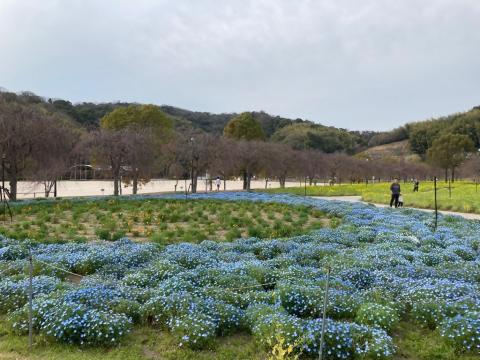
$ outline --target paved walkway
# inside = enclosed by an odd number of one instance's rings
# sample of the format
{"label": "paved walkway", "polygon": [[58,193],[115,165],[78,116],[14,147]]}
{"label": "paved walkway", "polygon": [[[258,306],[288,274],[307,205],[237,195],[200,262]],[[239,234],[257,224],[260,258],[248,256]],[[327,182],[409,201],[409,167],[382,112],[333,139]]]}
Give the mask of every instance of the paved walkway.
{"label": "paved walkway", "polygon": [[[321,196],[312,196],[312,198],[334,201],[333,200],[341,201],[356,202],[360,202],[366,204],[371,204],[383,208],[390,206],[386,204],[375,204],[366,202],[361,200],[361,196],[333,196],[329,197]],[[466,213],[439,210],[439,213],[446,215],[453,215],[460,216],[467,219],[474,220],[480,220],[480,214]],[[434,210],[417,208],[411,208],[413,209],[428,212],[434,212]]]}

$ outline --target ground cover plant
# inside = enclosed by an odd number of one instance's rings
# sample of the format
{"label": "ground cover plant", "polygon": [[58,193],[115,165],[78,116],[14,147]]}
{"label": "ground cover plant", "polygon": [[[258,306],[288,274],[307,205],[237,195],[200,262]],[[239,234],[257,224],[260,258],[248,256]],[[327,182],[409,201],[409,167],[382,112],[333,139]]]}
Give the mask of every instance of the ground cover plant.
{"label": "ground cover plant", "polygon": [[[479,357],[480,331],[478,308],[480,304],[480,271],[479,240],[480,222],[441,216],[438,229],[434,232],[431,214],[411,210],[379,209],[372,206],[291,196],[254,193],[222,193],[211,195],[195,195],[197,199],[211,198],[230,201],[275,202],[286,204],[312,206],[322,212],[343,218],[338,227],[320,229],[307,234],[279,239],[246,238],[230,242],[204,241],[198,244],[182,243],[161,247],[151,243],[139,243],[124,239],[114,242],[51,244],[31,244],[34,259],[34,327],[37,338],[60,349],[77,348],[91,354],[100,349],[110,349],[120,355],[121,351],[139,351],[135,341],[137,336],[148,344],[152,332],[179,350],[167,358],[201,358],[206,354],[219,359],[246,359],[265,358],[273,349],[286,348],[302,358],[318,358],[323,298],[327,267],[331,267],[331,274],[325,342],[326,359],[473,359]],[[2,238],[0,248],[0,316],[3,323],[0,335],[0,350],[13,357],[17,345],[10,345],[27,329],[27,241]],[[61,267],[84,276],[80,281],[74,281],[57,269],[42,265],[39,261]],[[229,353],[228,340],[236,345],[237,354]],[[153,358],[150,347],[141,357]]]}
{"label": "ground cover plant", "polygon": [[118,199],[81,201],[63,200],[56,202],[31,202],[13,207],[14,214],[13,222],[8,221],[0,222],[0,233],[7,237],[19,239],[27,238],[42,242],[59,242],[72,241],[83,242],[98,239],[114,241],[124,237],[139,241],[149,240],[163,244],[170,244],[184,241],[191,242],[199,242],[206,239],[221,241],[251,236],[262,238],[271,238],[286,237],[303,233],[329,225],[330,219],[316,209],[304,205],[292,206],[287,204],[271,203],[254,204],[246,201],[230,202],[205,199],[197,200],[143,198],[136,200]]}
{"label": "ground cover plant", "polygon": [[[480,213],[480,187],[474,183],[465,181],[459,181],[449,184],[443,181],[438,181],[437,186],[437,200],[439,209],[459,212],[476,213]],[[307,196],[361,196],[362,200],[373,203],[389,204],[390,200],[390,183],[386,183],[364,184],[346,184],[330,186],[307,186]],[[433,182],[420,182],[420,192],[413,192],[413,185],[409,182],[400,182],[405,206],[414,207],[425,209],[434,209],[434,190]],[[274,189],[268,191],[272,193],[289,193],[299,195],[304,195],[305,191],[305,187],[292,187],[294,188]]]}

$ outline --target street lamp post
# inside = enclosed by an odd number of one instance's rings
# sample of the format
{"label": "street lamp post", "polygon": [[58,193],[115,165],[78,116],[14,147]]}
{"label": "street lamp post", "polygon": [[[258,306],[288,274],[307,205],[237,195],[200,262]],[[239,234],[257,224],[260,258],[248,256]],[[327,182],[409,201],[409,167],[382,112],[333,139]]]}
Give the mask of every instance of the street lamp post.
{"label": "street lamp post", "polygon": [[[366,175],[365,178],[365,185],[368,186],[368,175]],[[366,158],[366,162],[367,164],[366,169],[368,172],[369,159],[370,158]]]}
{"label": "street lamp post", "polygon": [[2,167],[2,192],[5,187],[5,164],[6,156],[3,152],[1,161]]}
{"label": "street lamp post", "polygon": [[2,180],[1,178],[2,184],[0,190],[0,202],[2,203],[3,209],[3,218],[5,221],[6,213],[7,208],[10,216],[10,220],[13,221],[13,215],[8,202],[9,194],[6,188],[5,187],[5,166],[6,156],[4,152],[2,155],[1,161],[2,169]]}
{"label": "street lamp post", "polygon": [[[478,193],[478,180],[476,175],[475,179],[476,193]],[[480,147],[477,151],[477,155],[479,156],[480,159]]]}
{"label": "street lamp post", "polygon": [[191,185],[190,183],[191,191],[192,193],[196,192],[196,187],[194,183],[194,142],[194,138],[192,137],[190,138],[191,150],[191,170],[190,168]]}
{"label": "street lamp post", "polygon": [[435,175],[434,180],[434,195],[435,213],[435,221],[434,228],[436,232],[438,221],[438,214],[437,197],[437,178]]}
{"label": "street lamp post", "polygon": [[2,154],[1,162],[2,168],[2,180],[1,178],[2,184],[0,190],[0,202],[2,203],[3,207],[3,214],[5,218],[5,214],[4,195],[5,177],[4,166],[5,168],[5,154]]}

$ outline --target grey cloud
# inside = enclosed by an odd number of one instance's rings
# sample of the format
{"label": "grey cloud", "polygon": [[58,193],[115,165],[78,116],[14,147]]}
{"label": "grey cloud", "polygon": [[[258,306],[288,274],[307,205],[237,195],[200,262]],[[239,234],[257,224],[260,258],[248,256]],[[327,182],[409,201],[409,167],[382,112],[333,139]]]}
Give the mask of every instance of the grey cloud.
{"label": "grey cloud", "polygon": [[405,122],[465,110],[480,104],[480,2],[473,0],[366,0],[362,1],[254,0],[180,0],[176,1],[56,0],[1,0],[0,5],[0,86],[15,90],[31,90],[43,95],[67,98],[76,101],[102,101],[119,100],[163,103],[192,109],[216,112],[260,110],[291,117],[302,117],[326,124],[355,129],[389,129]]}

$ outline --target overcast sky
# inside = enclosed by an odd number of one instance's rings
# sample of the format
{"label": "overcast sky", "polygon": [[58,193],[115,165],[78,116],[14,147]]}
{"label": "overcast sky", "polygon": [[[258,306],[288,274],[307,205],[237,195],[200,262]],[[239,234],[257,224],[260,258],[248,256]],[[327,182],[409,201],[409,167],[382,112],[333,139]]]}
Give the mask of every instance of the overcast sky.
{"label": "overcast sky", "polygon": [[467,110],[480,104],[480,0],[157,0],[0,0],[0,86],[13,91],[29,90],[44,96],[62,98],[74,101],[130,101],[166,104],[199,111],[232,112],[263,110],[272,114],[295,118],[300,117],[324,124],[353,129],[389,130],[406,122]]}

